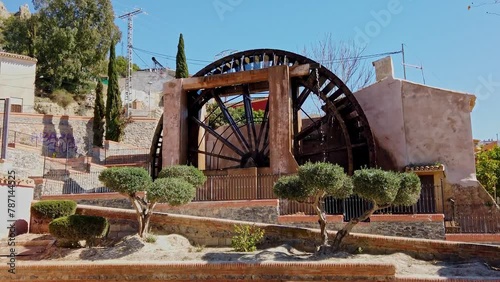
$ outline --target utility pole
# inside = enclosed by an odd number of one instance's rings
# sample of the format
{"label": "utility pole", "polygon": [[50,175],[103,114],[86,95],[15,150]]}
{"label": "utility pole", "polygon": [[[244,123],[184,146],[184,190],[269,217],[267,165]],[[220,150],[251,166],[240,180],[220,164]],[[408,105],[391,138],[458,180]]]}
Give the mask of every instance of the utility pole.
{"label": "utility pole", "polygon": [[142,9],[138,9],[120,16],[118,17],[121,19],[127,19],[128,23],[127,44],[127,55],[128,63],[126,83],[126,93],[125,97],[127,109],[127,117],[131,116],[130,115],[130,109],[132,90],[132,67],[133,63],[132,59],[133,37],[133,16],[137,15],[143,12]]}

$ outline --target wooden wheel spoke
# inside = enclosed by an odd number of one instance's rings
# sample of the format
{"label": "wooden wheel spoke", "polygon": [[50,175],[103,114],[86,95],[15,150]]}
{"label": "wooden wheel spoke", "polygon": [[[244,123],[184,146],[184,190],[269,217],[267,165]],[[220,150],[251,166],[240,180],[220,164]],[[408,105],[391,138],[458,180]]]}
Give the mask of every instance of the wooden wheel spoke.
{"label": "wooden wheel spoke", "polygon": [[203,154],[209,156],[215,157],[218,158],[232,161],[236,162],[240,162],[242,160],[231,157],[219,154],[208,152],[200,150],[190,150],[191,152]]}
{"label": "wooden wheel spoke", "polygon": [[[299,154],[300,157],[304,157],[318,155],[326,153],[336,152],[346,150],[348,150],[349,147],[345,146],[338,146],[340,147],[328,148],[319,150],[311,152],[307,152]],[[365,143],[360,143],[358,144],[354,144],[349,148],[355,148],[364,146],[368,145]]]}
{"label": "wooden wheel spoke", "polygon": [[303,139],[310,134],[321,127],[321,126],[327,122],[330,116],[329,115],[325,115],[327,116],[324,116],[320,119],[311,124],[298,133],[295,138],[296,141],[299,141]]}
{"label": "wooden wheel spoke", "polygon": [[[257,147],[255,148],[259,148],[260,145],[262,140],[261,139],[264,132],[265,130],[266,132],[266,127],[268,127],[269,121],[268,123],[269,115],[269,99],[266,104],[266,107],[264,113],[262,122],[260,127],[259,134],[259,135],[256,141]],[[267,136],[265,139],[267,140]]]}
{"label": "wooden wheel spoke", "polygon": [[205,124],[198,119],[192,116],[191,119],[195,122],[201,127],[205,129],[207,132],[211,134],[229,148],[241,156],[245,155],[246,154],[231,143],[225,138],[219,134],[209,126]]}
{"label": "wooden wheel spoke", "polygon": [[222,101],[218,95],[214,95],[214,97],[222,112],[227,121],[228,121],[229,125],[235,134],[236,137],[241,146],[248,151],[250,147],[248,143],[237,125],[233,118],[230,114],[228,109],[224,103]]}
{"label": "wooden wheel spoke", "polygon": [[244,93],[243,94],[243,98],[245,113],[247,131],[249,142],[249,150],[252,151],[254,150],[254,146],[255,144],[255,149],[259,146],[256,142],[256,130],[254,120],[253,110],[251,101],[248,87],[245,87]]}

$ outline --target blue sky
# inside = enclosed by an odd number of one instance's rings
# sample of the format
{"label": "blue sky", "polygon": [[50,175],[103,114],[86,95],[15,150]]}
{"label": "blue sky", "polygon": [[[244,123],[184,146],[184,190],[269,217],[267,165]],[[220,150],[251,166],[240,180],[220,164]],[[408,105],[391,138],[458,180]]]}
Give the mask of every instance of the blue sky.
{"label": "blue sky", "polygon": [[[366,45],[365,55],[400,50],[401,42],[405,44],[407,64],[423,65],[426,84],[438,87],[476,94],[477,104],[472,114],[473,134],[475,138],[485,139],[494,138],[500,131],[500,16],[485,13],[500,13],[500,4],[466,8],[472,1],[456,0],[378,0],[322,1],[290,0],[186,0],[180,1],[136,0],[112,0],[116,16],[141,7],[146,13],[134,18],[134,47],[175,57],[179,32],[184,34],[187,58],[203,61],[189,61],[190,73],[196,72],[223,50],[236,50],[240,51],[257,48],[276,48],[300,53],[305,46],[310,46],[330,33],[338,40],[353,40]],[[142,67],[152,67],[151,55],[137,51],[133,61]],[[421,83],[422,77],[420,70],[409,68],[407,72],[407,79]],[[8,11],[15,11],[20,4],[28,3],[32,7],[31,2],[24,0],[5,0]],[[400,55],[393,55],[396,77],[403,77]],[[117,23],[123,33],[122,39],[126,42],[126,24],[124,20],[116,19]],[[175,68],[175,61],[157,57],[161,63],[171,68]],[[116,53],[121,54],[123,48],[118,44]],[[490,3],[485,1],[474,4]]]}

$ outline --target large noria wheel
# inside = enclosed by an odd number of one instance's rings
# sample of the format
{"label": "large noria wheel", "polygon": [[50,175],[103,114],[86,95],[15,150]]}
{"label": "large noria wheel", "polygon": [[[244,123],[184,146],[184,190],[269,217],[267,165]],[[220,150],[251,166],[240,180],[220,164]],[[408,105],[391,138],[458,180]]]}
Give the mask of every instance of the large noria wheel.
{"label": "large noria wheel", "polygon": [[[360,166],[375,166],[375,142],[367,120],[360,106],[347,86],[333,73],[316,62],[301,55],[279,50],[259,49],[235,53],[210,64],[194,75],[198,77],[260,69],[278,65],[290,65],[309,64],[311,68],[309,76],[292,78],[293,132],[293,153],[299,165],[309,161],[323,161],[340,164],[350,174]],[[269,86],[267,82],[188,92],[189,126],[189,141],[188,163],[198,165],[200,155],[205,155],[205,169],[221,169],[269,166],[269,151],[272,147],[269,138],[269,106],[267,98]],[[161,168],[161,151],[162,138],[169,138],[162,135],[162,120],[161,118],[152,144],[152,173],[154,178]]]}

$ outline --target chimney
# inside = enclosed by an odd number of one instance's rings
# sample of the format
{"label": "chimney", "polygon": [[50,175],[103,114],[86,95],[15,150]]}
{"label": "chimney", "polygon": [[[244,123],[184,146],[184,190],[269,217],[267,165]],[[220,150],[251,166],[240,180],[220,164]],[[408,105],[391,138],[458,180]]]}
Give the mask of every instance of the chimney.
{"label": "chimney", "polygon": [[394,73],[392,59],[389,55],[388,57],[383,58],[372,63],[375,68],[376,78],[377,82],[390,77],[390,78],[394,78]]}

